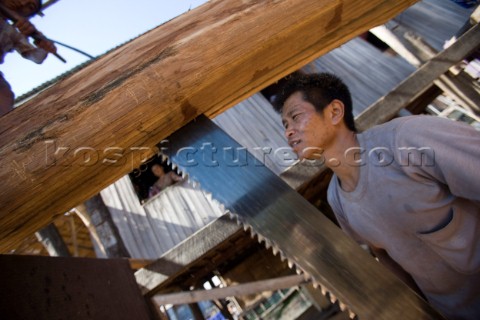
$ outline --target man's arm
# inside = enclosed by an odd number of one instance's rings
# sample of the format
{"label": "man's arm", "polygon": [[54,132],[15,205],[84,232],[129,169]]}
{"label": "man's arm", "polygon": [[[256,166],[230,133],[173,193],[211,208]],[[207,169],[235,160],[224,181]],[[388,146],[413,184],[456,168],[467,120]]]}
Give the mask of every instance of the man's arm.
{"label": "man's arm", "polygon": [[57,50],[53,42],[47,39],[42,33],[38,31],[35,27],[29,20],[25,19],[20,19],[15,23],[15,27],[26,37],[30,37],[35,35],[34,39],[34,43],[37,47],[42,49],[47,52],[55,54]]}
{"label": "man's arm", "polygon": [[[56,48],[52,41],[49,40],[40,32],[36,28],[28,19],[15,11],[8,8],[4,3],[0,2],[0,11],[2,20],[8,19],[14,23],[13,30],[18,30],[21,34],[16,35],[10,31],[10,36],[12,40],[17,46],[16,50],[24,57],[37,63],[42,63],[49,51],[63,61],[66,61],[56,53]],[[29,43],[28,37],[33,37],[36,48]],[[6,21],[4,22],[11,27]]]}
{"label": "man's arm", "polygon": [[47,58],[48,52],[40,48],[38,48],[33,45],[20,33],[12,26],[8,25],[7,27],[11,28],[10,35],[11,33],[11,38],[14,44],[14,49],[24,58],[32,61],[38,64],[40,64]]}
{"label": "man's arm", "polygon": [[415,180],[429,180],[438,182],[447,186],[453,195],[470,200],[480,201],[480,156],[480,132],[467,124],[433,116],[418,116],[406,121],[398,130],[396,142],[397,157],[405,172]]}

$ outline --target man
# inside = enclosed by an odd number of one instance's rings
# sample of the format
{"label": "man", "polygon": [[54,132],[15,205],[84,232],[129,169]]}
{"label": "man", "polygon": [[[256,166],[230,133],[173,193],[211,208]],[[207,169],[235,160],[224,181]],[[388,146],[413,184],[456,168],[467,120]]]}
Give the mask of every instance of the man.
{"label": "man", "polygon": [[[52,42],[46,39],[34,40],[35,46],[29,43],[27,37],[32,35],[35,31],[39,34],[35,27],[27,19],[33,16],[40,11],[42,5],[40,0],[0,0],[0,6],[15,13],[19,18],[12,27],[7,21],[10,18],[0,12],[0,64],[3,63],[5,55],[15,49],[18,52],[25,58],[39,64],[43,62],[49,52],[56,53],[56,48]],[[0,116],[12,110],[14,102],[14,95],[9,84],[4,78],[0,71]]]}
{"label": "man", "polygon": [[465,124],[432,116],[413,116],[396,119],[358,134],[354,125],[350,92],[344,83],[333,75],[324,73],[312,75],[297,75],[290,78],[275,102],[276,108],[281,114],[288,142],[300,159],[322,159],[334,174],[329,186],[328,199],[342,229],[354,239],[369,246],[379,259],[405,280],[409,274],[428,301],[449,319],[480,319],[480,132]]}

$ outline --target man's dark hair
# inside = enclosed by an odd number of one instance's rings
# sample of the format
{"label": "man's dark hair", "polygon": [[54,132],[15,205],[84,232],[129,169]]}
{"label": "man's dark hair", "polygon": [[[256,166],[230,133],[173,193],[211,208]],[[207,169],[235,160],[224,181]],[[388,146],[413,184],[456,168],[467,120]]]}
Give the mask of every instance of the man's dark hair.
{"label": "man's dark hair", "polygon": [[329,73],[307,74],[299,73],[295,73],[285,78],[286,81],[280,92],[275,98],[273,103],[276,111],[281,113],[285,102],[291,95],[297,92],[301,92],[304,100],[312,104],[315,108],[317,112],[321,112],[335,99],[342,101],[345,107],[344,114],[344,122],[349,130],[356,132],[352,108],[352,100],[350,92],[345,83],[338,77]]}

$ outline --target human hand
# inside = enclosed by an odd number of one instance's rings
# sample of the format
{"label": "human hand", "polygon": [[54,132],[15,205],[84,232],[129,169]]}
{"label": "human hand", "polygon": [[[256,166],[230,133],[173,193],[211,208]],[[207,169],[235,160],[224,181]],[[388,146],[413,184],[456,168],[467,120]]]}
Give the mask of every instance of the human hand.
{"label": "human hand", "polygon": [[16,23],[15,22],[15,27],[25,36],[27,37],[32,35],[37,32],[37,30],[33,24],[27,19],[25,19],[21,18],[23,19],[18,19]]}
{"label": "human hand", "polygon": [[46,51],[52,53],[56,53],[57,51],[57,49],[53,42],[42,36],[35,40],[34,43],[37,47],[41,48]]}
{"label": "human hand", "polygon": [[182,181],[183,179],[183,178],[175,173],[176,172],[171,171],[170,174],[170,175],[173,181],[174,180],[176,182]]}

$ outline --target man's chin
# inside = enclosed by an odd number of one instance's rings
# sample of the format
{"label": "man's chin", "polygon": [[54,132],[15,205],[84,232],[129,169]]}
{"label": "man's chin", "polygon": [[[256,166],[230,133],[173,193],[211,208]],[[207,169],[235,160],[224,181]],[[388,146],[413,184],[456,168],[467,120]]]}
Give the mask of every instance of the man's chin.
{"label": "man's chin", "polygon": [[322,150],[315,148],[315,150],[312,150],[312,148],[306,148],[308,149],[304,149],[301,151],[296,153],[300,161],[317,161],[323,159],[323,150]]}

